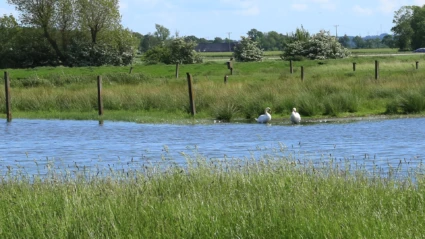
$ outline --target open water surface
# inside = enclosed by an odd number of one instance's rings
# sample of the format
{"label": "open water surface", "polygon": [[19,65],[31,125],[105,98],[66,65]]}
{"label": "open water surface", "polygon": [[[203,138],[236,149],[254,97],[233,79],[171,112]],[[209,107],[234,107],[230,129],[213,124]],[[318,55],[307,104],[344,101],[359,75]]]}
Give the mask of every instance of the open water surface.
{"label": "open water surface", "polygon": [[404,171],[421,166],[425,151],[425,118],[370,120],[340,123],[325,123],[294,125],[233,123],[179,125],[169,124],[142,124],[126,122],[112,122],[106,121],[100,126],[98,121],[42,120],[15,119],[10,123],[0,123],[0,171],[2,175],[10,169],[23,168],[30,174],[43,173],[48,162],[54,162],[54,167],[81,167],[126,168],[130,161],[142,164],[164,160],[169,160],[181,164],[186,162],[184,155],[201,155],[208,159],[253,158],[260,158],[266,155],[283,156],[291,155],[294,159],[331,160],[365,164],[365,168],[372,169],[378,167],[385,169],[403,167]]}

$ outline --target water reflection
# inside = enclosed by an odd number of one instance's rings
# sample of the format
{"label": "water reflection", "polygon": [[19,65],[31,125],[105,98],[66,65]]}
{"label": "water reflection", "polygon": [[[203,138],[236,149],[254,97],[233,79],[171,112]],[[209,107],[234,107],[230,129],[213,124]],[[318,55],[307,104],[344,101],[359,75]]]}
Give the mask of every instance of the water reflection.
{"label": "water reflection", "polygon": [[25,168],[28,173],[36,173],[44,169],[48,161],[54,161],[55,167],[110,167],[117,168],[126,167],[130,161],[140,164],[171,159],[177,163],[185,164],[185,155],[201,154],[209,159],[238,158],[259,158],[269,155],[278,157],[290,155],[297,160],[331,160],[356,164],[366,164],[368,171],[378,167],[386,169],[398,167],[402,161],[405,167],[417,167],[421,162],[425,151],[424,128],[420,126],[425,123],[425,118],[374,120],[339,123],[325,123],[307,124],[294,126],[282,124],[269,125],[240,123],[226,124],[206,124],[184,125],[160,124],[141,124],[125,122],[114,122],[106,121],[101,124],[97,121],[41,120],[14,119],[11,123],[0,124],[1,137],[0,142],[0,166],[4,172],[8,166]]}

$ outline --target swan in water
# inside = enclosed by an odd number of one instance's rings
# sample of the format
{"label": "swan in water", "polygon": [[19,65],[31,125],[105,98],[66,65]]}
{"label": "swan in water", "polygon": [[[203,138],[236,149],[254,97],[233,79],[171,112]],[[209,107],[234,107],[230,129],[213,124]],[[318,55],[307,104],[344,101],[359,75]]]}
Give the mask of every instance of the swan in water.
{"label": "swan in water", "polygon": [[296,108],[294,108],[293,107],[292,112],[290,119],[293,124],[299,124],[301,122],[301,118],[300,114],[296,111]]}
{"label": "swan in water", "polygon": [[268,107],[265,109],[265,113],[261,115],[258,118],[254,119],[259,123],[266,123],[270,121],[271,120],[271,116],[269,112],[270,111],[272,110]]}

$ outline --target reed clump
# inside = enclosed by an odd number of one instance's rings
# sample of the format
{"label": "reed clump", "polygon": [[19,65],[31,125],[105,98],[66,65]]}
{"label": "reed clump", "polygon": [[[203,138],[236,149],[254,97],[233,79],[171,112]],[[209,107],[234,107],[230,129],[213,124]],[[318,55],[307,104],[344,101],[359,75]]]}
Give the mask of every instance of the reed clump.
{"label": "reed clump", "polygon": [[17,172],[10,168],[2,173],[0,201],[0,237],[5,238],[204,238],[309,238],[315,237],[342,238],[419,238],[425,233],[425,204],[423,199],[425,195],[423,168],[418,168],[410,176],[403,179],[395,177],[396,169],[385,175],[367,173],[361,166],[355,167],[347,160],[341,164],[329,159],[314,163],[288,155],[266,155],[256,158],[214,160],[195,153],[191,155],[185,154],[186,165],[175,164],[171,158],[149,163],[128,162],[126,169],[71,167],[62,171],[48,164],[49,171],[43,175],[26,175],[24,170]]}

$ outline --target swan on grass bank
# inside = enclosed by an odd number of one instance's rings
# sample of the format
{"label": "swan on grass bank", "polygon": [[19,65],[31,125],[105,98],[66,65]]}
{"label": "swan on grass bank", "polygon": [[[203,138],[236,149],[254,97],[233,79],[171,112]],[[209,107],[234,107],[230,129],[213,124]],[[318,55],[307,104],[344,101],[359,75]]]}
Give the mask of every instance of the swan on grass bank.
{"label": "swan on grass bank", "polygon": [[269,112],[272,110],[268,107],[265,109],[265,113],[261,115],[257,118],[255,120],[259,123],[267,123],[271,120],[271,116]]}
{"label": "swan on grass bank", "polygon": [[301,122],[301,118],[300,114],[296,111],[296,108],[293,108],[292,113],[290,117],[291,122],[294,124],[299,124]]}

